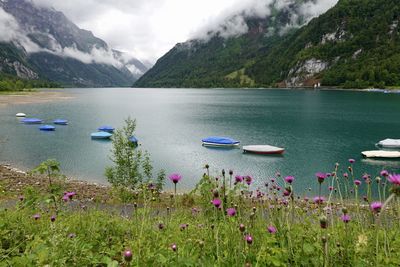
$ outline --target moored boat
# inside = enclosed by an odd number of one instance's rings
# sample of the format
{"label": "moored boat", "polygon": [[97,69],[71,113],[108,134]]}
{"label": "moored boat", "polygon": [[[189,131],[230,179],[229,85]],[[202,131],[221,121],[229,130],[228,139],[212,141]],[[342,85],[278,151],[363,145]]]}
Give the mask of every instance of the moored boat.
{"label": "moored boat", "polygon": [[392,139],[389,138],[382,140],[377,143],[377,145],[385,148],[400,148],[400,139]]}
{"label": "moored boat", "polygon": [[267,145],[250,145],[246,146],[243,146],[243,150],[245,153],[264,154],[280,154],[284,153],[285,149],[283,148]]}
{"label": "moored boat", "polygon": [[43,121],[41,119],[35,118],[24,118],[26,119],[22,119],[21,122],[27,124],[41,124]]}
{"label": "moored boat", "polygon": [[139,145],[138,144],[138,139],[134,136],[133,136],[129,138],[129,141],[135,146]]}
{"label": "moored boat", "polygon": [[212,136],[213,137],[209,137],[202,139],[202,142],[203,146],[216,147],[234,147],[239,145],[240,143],[241,142],[228,137],[224,137]]}
{"label": "moored boat", "polygon": [[55,131],[55,127],[51,125],[42,125],[44,126],[40,126],[39,129],[39,130],[44,131]]}
{"label": "moored boat", "polygon": [[104,132],[113,133],[115,129],[116,128],[114,128],[111,126],[102,126],[98,128],[98,130]]}
{"label": "moored boat", "polygon": [[18,113],[17,112],[16,117],[26,117],[26,114],[24,113]]}
{"label": "moored boat", "polygon": [[393,159],[400,158],[400,151],[396,151],[378,150],[373,150],[371,151],[365,151],[361,152],[362,156],[366,158],[382,158]]}
{"label": "moored boat", "polygon": [[108,132],[100,131],[101,132],[96,132],[91,134],[91,138],[94,139],[109,139],[112,135],[112,134]]}
{"label": "moored boat", "polygon": [[54,124],[59,125],[68,125],[68,120],[62,119],[57,119],[53,121]]}

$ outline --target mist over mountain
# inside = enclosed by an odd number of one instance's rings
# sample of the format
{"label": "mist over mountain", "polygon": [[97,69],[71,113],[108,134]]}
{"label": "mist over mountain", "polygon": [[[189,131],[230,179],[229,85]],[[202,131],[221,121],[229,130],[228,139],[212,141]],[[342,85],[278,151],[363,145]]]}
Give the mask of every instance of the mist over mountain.
{"label": "mist over mountain", "polygon": [[39,78],[57,82],[67,86],[129,86],[147,70],[146,66],[135,58],[109,47],[106,42],[96,37],[89,31],[81,29],[72,22],[62,13],[52,8],[35,5],[31,0],[0,0],[0,71],[26,79],[35,79]]}
{"label": "mist over mountain", "polygon": [[357,88],[395,86],[400,84],[400,62],[399,15],[400,1],[396,0],[381,1],[377,0],[340,0],[334,5],[336,1],[316,1],[275,0],[267,2],[269,8],[258,7],[252,12],[244,11],[225,17],[220,24],[214,23],[211,29],[200,31],[196,38],[183,43],[178,44],[165,55],[143,76],[134,84],[138,87],[295,87],[312,86],[319,83],[323,85]]}

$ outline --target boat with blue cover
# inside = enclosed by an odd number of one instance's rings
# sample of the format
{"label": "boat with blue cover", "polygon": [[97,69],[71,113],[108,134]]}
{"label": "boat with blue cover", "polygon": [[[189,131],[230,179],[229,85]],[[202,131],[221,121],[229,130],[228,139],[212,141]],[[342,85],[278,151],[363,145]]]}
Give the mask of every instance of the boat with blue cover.
{"label": "boat with blue cover", "polygon": [[54,124],[59,125],[68,125],[68,120],[61,119],[57,119],[53,121]]}
{"label": "boat with blue cover", "polygon": [[22,119],[21,122],[25,124],[41,124],[43,121],[41,119],[35,118],[24,118],[26,119]]}
{"label": "boat with blue cover", "polygon": [[44,126],[40,126],[39,129],[39,130],[44,131],[55,131],[55,127],[51,125],[42,125]]}
{"label": "boat with blue cover", "polygon": [[202,139],[202,144],[203,146],[218,147],[232,147],[239,146],[240,143],[241,142],[228,137],[224,137],[212,136],[210,137],[209,137]]}
{"label": "boat with blue cover", "polygon": [[109,139],[112,135],[112,134],[108,132],[100,131],[101,132],[96,132],[91,134],[91,138],[94,139]]}
{"label": "boat with blue cover", "polygon": [[133,136],[129,138],[129,140],[132,144],[133,142],[133,145],[137,146],[138,144],[138,139],[134,136]]}
{"label": "boat with blue cover", "polygon": [[111,126],[102,126],[97,129],[100,131],[112,133],[114,132],[115,128],[114,128]]}

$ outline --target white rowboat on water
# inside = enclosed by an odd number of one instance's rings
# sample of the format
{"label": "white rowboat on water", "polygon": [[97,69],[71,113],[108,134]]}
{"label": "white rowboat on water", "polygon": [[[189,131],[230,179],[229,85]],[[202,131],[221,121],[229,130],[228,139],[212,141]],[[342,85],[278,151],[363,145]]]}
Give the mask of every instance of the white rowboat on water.
{"label": "white rowboat on water", "polygon": [[400,158],[400,151],[392,151],[378,150],[375,150],[371,151],[365,151],[361,152],[362,156],[363,156],[367,158],[389,158],[393,159]]}
{"label": "white rowboat on water", "polygon": [[18,113],[17,112],[16,117],[26,117],[26,114],[24,113]]}
{"label": "white rowboat on water", "polygon": [[391,148],[400,148],[400,139],[388,139],[390,138],[383,140],[379,141],[377,145],[382,146],[380,147]]}
{"label": "white rowboat on water", "polygon": [[244,153],[245,152],[259,154],[281,154],[283,153],[285,149],[283,148],[267,145],[251,145],[247,146],[243,146]]}

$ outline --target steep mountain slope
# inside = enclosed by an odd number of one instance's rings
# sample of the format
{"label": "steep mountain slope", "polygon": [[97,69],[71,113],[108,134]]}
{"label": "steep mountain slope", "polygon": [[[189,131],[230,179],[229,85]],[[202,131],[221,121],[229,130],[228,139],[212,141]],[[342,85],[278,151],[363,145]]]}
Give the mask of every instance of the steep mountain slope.
{"label": "steep mountain slope", "polygon": [[[118,51],[113,50],[102,40],[96,37],[89,31],[80,29],[61,13],[53,9],[36,6],[28,0],[0,0],[1,24],[8,26],[7,31],[11,37],[7,39],[0,37],[0,71],[27,79],[35,79],[40,78],[58,82],[66,86],[126,86],[130,85],[147,70],[139,60],[129,57]],[[18,75],[22,72],[14,65],[23,66],[26,72],[30,69],[30,75]]]}
{"label": "steep mountain slope", "polygon": [[[251,19],[246,20],[249,30],[246,34],[236,37],[224,38],[216,36],[207,42],[196,40],[177,45],[158,61],[156,65],[134,84],[139,87],[226,87],[311,86],[319,81],[324,85],[350,87],[386,86],[400,85],[400,45],[399,28],[400,0],[339,0],[336,6],[299,29],[294,28],[285,34],[278,30],[288,24],[283,11],[273,12],[266,18],[257,20]],[[288,12],[297,12],[296,6],[302,1],[295,1]],[[270,31],[271,27],[277,30],[272,35]]]}

